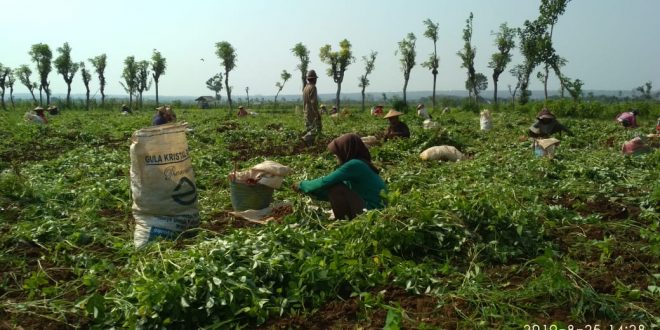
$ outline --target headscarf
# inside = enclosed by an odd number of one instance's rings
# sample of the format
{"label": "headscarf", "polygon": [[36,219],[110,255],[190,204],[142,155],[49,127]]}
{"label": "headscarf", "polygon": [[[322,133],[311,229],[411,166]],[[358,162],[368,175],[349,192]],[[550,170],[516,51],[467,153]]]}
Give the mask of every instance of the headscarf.
{"label": "headscarf", "polygon": [[352,133],[348,133],[332,140],[328,145],[328,150],[337,156],[341,164],[343,164],[353,159],[358,159],[364,161],[375,173],[379,173],[379,170],[372,164],[369,150],[358,135]]}

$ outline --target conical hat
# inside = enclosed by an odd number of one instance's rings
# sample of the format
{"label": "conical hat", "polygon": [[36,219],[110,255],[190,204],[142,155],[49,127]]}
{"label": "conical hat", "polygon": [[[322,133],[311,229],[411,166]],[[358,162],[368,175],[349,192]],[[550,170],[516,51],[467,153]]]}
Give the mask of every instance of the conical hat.
{"label": "conical hat", "polygon": [[399,116],[404,114],[393,109],[390,109],[386,115],[382,118],[387,118]]}

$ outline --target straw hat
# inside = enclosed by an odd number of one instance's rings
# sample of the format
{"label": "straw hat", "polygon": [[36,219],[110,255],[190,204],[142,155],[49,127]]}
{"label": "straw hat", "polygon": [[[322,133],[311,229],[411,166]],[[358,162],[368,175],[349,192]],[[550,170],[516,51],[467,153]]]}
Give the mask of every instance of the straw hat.
{"label": "straw hat", "polygon": [[393,109],[390,109],[386,115],[382,118],[387,118],[400,116],[404,114]]}
{"label": "straw hat", "polygon": [[36,107],[32,110],[37,111],[44,111],[45,109],[43,107],[39,106]]}
{"label": "straw hat", "polygon": [[424,108],[424,104],[418,104],[416,108],[417,110],[421,110],[420,109]]}

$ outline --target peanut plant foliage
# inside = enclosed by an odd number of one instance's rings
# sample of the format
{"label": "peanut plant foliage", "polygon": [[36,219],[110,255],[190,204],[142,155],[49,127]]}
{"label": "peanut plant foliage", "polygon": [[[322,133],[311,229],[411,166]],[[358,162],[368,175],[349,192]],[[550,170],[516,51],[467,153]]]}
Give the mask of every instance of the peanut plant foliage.
{"label": "peanut plant foliage", "polygon": [[[380,136],[387,122],[351,108],[350,118],[323,118],[324,133],[317,147],[304,147],[299,139],[304,123],[291,107],[281,106],[277,112],[259,108],[259,116],[227,119],[226,110],[176,109],[178,120],[189,122],[188,141],[197,183],[202,226],[171,241],[156,241],[137,251],[132,245],[133,222],[131,212],[129,145],[131,132],[149,125],[152,112],[142,111],[126,116],[99,110],[63,112],[44,127],[25,123],[19,111],[0,113],[0,327],[42,328],[47,325],[57,328],[254,328],[279,318],[310,315],[332,300],[357,299],[363,312],[357,323],[381,329],[385,324],[372,324],[371,314],[385,309],[387,328],[442,328],[451,323],[460,328],[520,328],[526,324],[575,324],[588,322],[659,324],[660,241],[658,208],[660,195],[660,151],[627,158],[619,153],[621,143],[650,129],[652,118],[641,118],[641,129],[623,130],[608,118],[559,117],[576,135],[558,137],[561,141],[555,159],[535,158],[529,141],[519,138],[533,121],[535,109],[495,112],[492,132],[480,132],[478,114],[457,110],[448,114],[432,113],[441,127],[426,131],[412,111],[402,117],[411,129],[411,139],[384,142],[371,148],[371,155],[388,187],[386,208],[365,213],[351,221],[328,220],[329,204],[297,194],[288,188],[294,182],[330,173],[337,163],[324,146],[333,138],[347,132]],[[294,212],[266,225],[248,224],[225,213],[231,209],[229,186],[226,177],[235,166],[246,168],[267,159],[275,160],[294,169],[274,198],[292,202]],[[432,297],[438,307],[423,320],[401,306],[383,301],[382,292],[396,286],[411,296]],[[457,163],[422,162],[418,154],[430,146],[454,145],[470,157]]]}

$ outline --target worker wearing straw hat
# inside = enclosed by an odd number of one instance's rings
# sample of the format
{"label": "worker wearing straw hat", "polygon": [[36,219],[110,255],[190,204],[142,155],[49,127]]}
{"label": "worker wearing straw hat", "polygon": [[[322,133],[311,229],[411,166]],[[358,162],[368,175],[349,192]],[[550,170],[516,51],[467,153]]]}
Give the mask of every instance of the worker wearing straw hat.
{"label": "worker wearing straw hat", "polygon": [[318,135],[320,135],[322,130],[321,119],[319,108],[316,85],[317,77],[315,70],[309,70],[306,75],[307,80],[308,82],[303,91],[303,99],[304,107],[305,131],[302,138],[306,145],[309,146],[313,145]]}
{"label": "worker wearing straw hat", "polygon": [[386,140],[394,138],[407,138],[411,135],[409,129],[406,124],[399,120],[399,116],[404,114],[393,109],[390,109],[388,113],[382,118],[389,119],[389,125],[384,137],[385,141]]}

